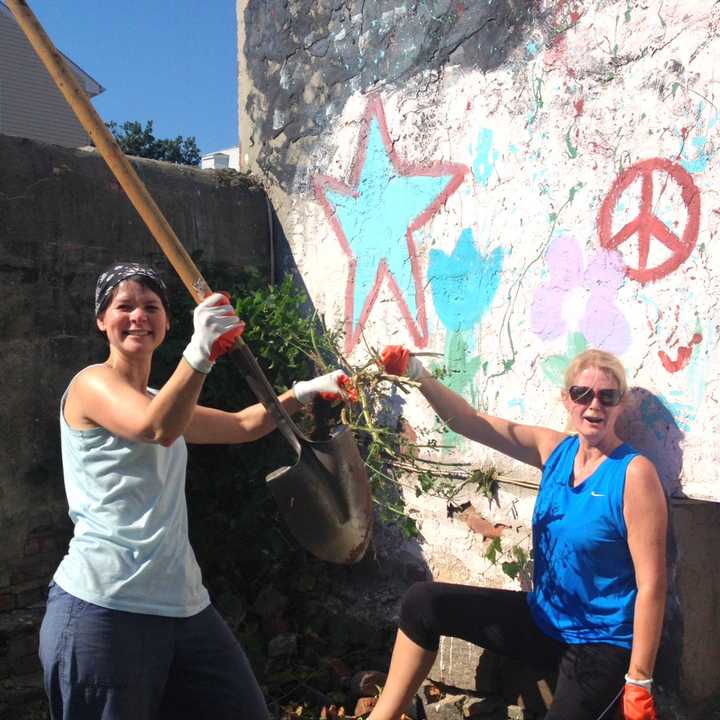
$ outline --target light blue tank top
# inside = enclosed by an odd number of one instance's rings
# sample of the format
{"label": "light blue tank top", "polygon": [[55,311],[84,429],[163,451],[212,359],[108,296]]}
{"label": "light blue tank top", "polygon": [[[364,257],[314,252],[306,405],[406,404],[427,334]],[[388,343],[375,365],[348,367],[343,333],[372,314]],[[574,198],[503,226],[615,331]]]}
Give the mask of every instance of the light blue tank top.
{"label": "light blue tank top", "polygon": [[556,447],[545,465],[533,515],[534,589],[528,596],[530,610],[539,628],[548,635],[566,643],[607,643],[631,649],[635,598],[637,591],[633,564],[627,542],[627,531],[622,510],[627,467],[638,453],[626,444],[620,446],[580,485],[572,487],[573,464],[579,445],[578,436],[569,436]]}
{"label": "light blue tank top", "polygon": [[81,599],[106,608],[131,612],[176,617],[190,617],[209,605],[209,596],[202,583],[201,573],[189,541],[185,489],[187,449],[182,437],[166,448],[156,444],[129,441],[116,436],[101,427],[88,430],[74,430],[65,420],[63,411],[67,389],[61,401],[60,422],[64,481],[74,532],[68,550],[53,579],[67,592]]}

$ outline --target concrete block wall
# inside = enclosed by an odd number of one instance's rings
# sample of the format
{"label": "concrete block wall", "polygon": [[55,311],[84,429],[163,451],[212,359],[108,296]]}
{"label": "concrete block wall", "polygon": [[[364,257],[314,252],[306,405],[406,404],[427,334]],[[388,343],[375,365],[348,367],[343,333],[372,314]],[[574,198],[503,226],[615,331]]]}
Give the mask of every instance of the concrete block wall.
{"label": "concrete block wall", "polygon": [[[718,364],[720,250],[717,245],[718,99],[715,58],[719,50],[720,6],[700,0],[560,0],[467,2],[459,0],[348,0],[341,2],[238,0],[240,150],[242,165],[263,179],[313,302],[330,323],[343,327],[349,356],[363,358],[361,334],[376,347],[392,342],[442,354],[453,388],[487,411],[519,421],[563,428],[566,418],[559,398],[563,371],[572,355],[590,345],[619,354],[634,388],[622,433],[654,461],[682,519],[675,527],[673,585],[670,601],[672,623],[682,625],[683,647],[706,647],[701,653],[683,653],[677,689],[692,703],[720,692],[720,675],[709,666],[705,638],[720,639],[720,616],[712,613],[719,580],[710,566],[705,586],[694,591],[685,564],[694,545],[717,548],[720,530],[711,518],[720,496]],[[444,501],[408,496],[407,503],[420,519],[424,558],[436,578],[508,585],[507,577],[484,557],[486,542],[447,516]],[[511,525],[517,542],[526,544],[537,473],[457,438],[442,436],[462,459],[495,466],[504,478],[498,505],[471,496],[481,513]],[[409,396],[404,410],[417,432],[438,437],[433,417],[420,397]],[[703,632],[690,618],[698,615],[708,618]]]}

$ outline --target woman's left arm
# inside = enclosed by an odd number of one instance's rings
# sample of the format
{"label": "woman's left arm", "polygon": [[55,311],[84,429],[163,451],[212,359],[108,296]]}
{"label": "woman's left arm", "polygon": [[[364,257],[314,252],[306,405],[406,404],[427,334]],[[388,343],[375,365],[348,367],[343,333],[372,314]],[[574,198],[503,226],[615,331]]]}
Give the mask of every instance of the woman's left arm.
{"label": "woman's left arm", "polygon": [[[252,442],[266,435],[276,428],[276,423],[270,412],[266,410],[262,404],[257,403],[238,412],[228,412],[205,406],[197,405],[194,411],[190,422],[183,434],[186,442],[200,444],[231,444]],[[302,405],[296,398],[293,391],[289,390],[277,398],[289,415],[293,415],[301,409]]]}
{"label": "woman's left arm", "polygon": [[635,604],[632,648],[628,676],[640,680],[652,678],[662,627],[667,585],[666,566],[667,503],[663,489],[654,466],[648,459],[638,455],[628,467],[624,497],[624,515],[628,532],[628,543],[633,562],[638,590]]}
{"label": "woman's left arm", "polygon": [[[196,405],[190,422],[183,434],[186,442],[200,444],[231,444],[251,442],[266,435],[276,428],[276,422],[271,413],[259,402],[238,412],[228,412],[200,405]],[[353,398],[354,392],[344,372],[338,369],[323,375],[295,383],[292,389],[280,395],[278,399],[288,414],[292,415],[311,402],[318,395],[330,400],[348,397]]]}

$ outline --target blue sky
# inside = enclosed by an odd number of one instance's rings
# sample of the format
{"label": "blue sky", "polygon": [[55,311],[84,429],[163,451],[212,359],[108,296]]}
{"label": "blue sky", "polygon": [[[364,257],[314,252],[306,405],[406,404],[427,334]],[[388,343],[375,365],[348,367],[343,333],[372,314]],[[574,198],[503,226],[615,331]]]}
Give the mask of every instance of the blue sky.
{"label": "blue sky", "polygon": [[122,3],[103,0],[28,0],[29,5],[56,46],[106,89],[93,103],[105,121],[153,120],[155,137],[195,136],[202,154],[237,145],[237,66],[235,0],[126,0]]}

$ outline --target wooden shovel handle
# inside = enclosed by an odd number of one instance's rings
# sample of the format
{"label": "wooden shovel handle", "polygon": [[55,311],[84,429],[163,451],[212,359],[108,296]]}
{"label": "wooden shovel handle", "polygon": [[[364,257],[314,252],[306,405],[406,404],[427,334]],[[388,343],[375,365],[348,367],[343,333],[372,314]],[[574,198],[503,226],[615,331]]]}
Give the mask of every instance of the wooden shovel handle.
{"label": "wooden shovel handle", "polygon": [[68,67],[62,56],[54,46],[25,0],[4,0],[40,59],[86,131],[169,261],[197,303],[210,294],[210,289],[190,256],[184,248],[159,208],[149,193],[133,167],[96,111],[74,73]]}
{"label": "wooden shovel handle", "polygon": [[[196,302],[203,300],[211,291],[205,280],[125,155],[91,103],[83,88],[47,35],[25,0],[5,0],[18,23],[59,89],[92,139],[101,155],[150,231],[154,238]],[[229,356],[245,374],[252,389],[260,401],[272,414],[280,430],[299,455],[300,451],[299,438],[305,438],[288,415],[243,339],[238,337]]]}

